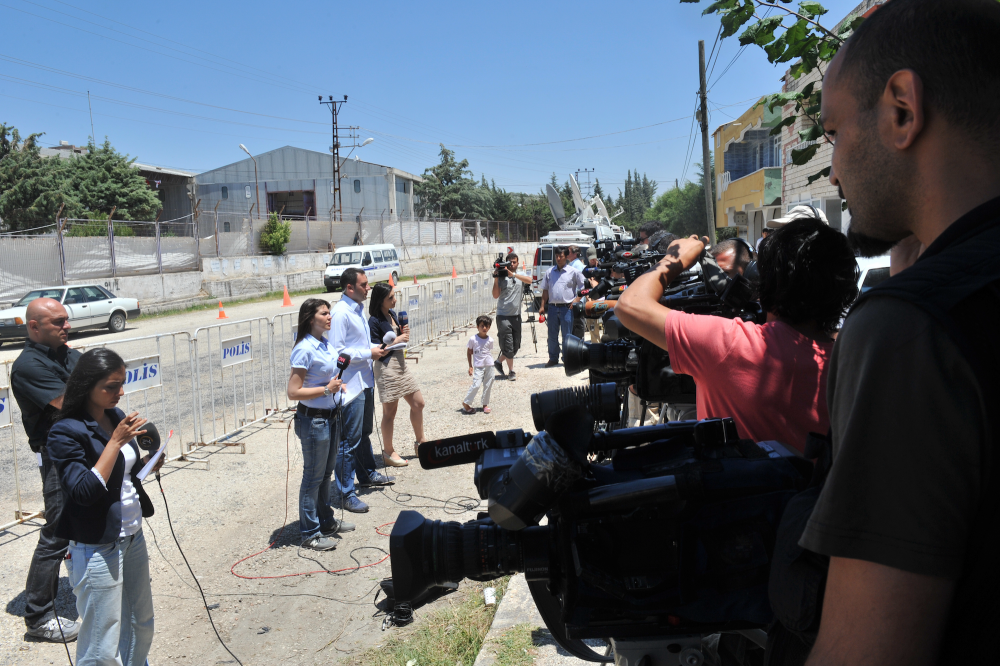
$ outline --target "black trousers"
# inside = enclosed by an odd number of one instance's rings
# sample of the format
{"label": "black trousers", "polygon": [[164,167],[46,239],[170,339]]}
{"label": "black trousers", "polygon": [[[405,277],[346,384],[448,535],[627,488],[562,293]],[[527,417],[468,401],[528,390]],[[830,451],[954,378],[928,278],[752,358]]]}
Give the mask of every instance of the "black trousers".
{"label": "black trousers", "polygon": [[39,534],[39,539],[35,549],[29,569],[26,585],[26,609],[25,620],[28,627],[35,627],[55,617],[54,603],[58,589],[60,569],[68,548],[68,540],[56,537],[55,531],[64,506],[64,497],[55,465],[49,459],[43,446],[41,453],[42,457],[42,465],[39,469],[42,477],[45,518],[46,522]]}

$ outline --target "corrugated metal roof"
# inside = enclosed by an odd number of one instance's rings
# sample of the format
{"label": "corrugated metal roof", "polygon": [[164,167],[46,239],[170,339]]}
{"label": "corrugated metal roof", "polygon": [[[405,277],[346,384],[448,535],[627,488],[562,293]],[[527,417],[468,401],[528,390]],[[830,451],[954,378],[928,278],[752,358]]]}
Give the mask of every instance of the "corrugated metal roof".
{"label": "corrugated metal roof", "polygon": [[[273,180],[286,181],[319,178],[330,178],[333,170],[333,158],[332,154],[289,146],[285,146],[255,156],[257,164],[257,177],[258,181]],[[242,182],[254,181],[254,162],[249,157],[239,161],[196,175],[199,184]],[[345,178],[384,176],[389,169],[397,175],[417,182],[423,181],[421,177],[390,167],[351,158],[346,160],[341,167],[341,175]]]}

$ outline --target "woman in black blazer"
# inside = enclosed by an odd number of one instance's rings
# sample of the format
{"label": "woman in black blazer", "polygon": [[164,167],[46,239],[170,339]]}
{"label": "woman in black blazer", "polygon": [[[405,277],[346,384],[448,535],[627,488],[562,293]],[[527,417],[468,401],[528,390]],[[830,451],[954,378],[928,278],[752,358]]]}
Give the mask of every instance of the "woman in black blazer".
{"label": "woman in black blazer", "polygon": [[116,656],[124,666],[145,664],[153,636],[153,611],[147,550],[141,527],[143,518],[153,515],[153,507],[137,475],[149,457],[143,458],[134,437],[141,433],[146,420],[117,408],[126,380],[125,362],[115,352],[99,348],[83,354],[67,382],[62,409],[48,436],[47,449],[56,467],[65,495],[65,506],[55,534],[70,541],[70,558],[67,565],[82,625],[77,641],[77,664],[116,664]]}

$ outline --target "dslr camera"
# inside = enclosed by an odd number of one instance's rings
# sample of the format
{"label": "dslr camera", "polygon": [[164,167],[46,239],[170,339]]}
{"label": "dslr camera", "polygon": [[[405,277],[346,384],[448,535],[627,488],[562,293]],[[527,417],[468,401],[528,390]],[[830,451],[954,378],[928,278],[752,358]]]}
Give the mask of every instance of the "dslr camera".
{"label": "dslr camera", "polygon": [[[467,579],[483,581],[522,571],[538,610],[557,643],[574,656],[588,661],[633,664],[704,664],[703,636],[731,632],[764,647],[766,626],[774,619],[766,591],[776,534],[785,505],[810,479],[812,464],[778,442],[755,442],[739,438],[732,419],[709,419],[594,432],[595,421],[615,421],[620,405],[616,385],[611,383],[531,395],[533,422],[540,432],[533,437],[520,430],[479,433],[421,444],[417,453],[424,470],[472,463],[479,497],[488,501],[488,511],[465,523],[430,520],[415,511],[401,511],[390,534],[392,578],[397,601],[412,601],[430,588]],[[609,642],[609,652],[601,655],[582,641],[599,638]]]}

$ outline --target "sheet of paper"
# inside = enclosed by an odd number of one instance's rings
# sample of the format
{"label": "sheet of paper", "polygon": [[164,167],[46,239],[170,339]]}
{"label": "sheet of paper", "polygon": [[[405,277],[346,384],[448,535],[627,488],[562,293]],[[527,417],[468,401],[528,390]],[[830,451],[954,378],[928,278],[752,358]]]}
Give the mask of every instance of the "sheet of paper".
{"label": "sheet of paper", "polygon": [[173,434],[173,430],[171,429],[168,434],[168,436],[161,446],[142,469],[137,476],[137,478],[140,482],[144,480],[152,470],[161,456],[162,456]]}
{"label": "sheet of paper", "polygon": [[407,348],[407,343],[403,342],[404,343],[399,343],[391,346],[387,346],[386,349],[388,351],[393,351]]}

